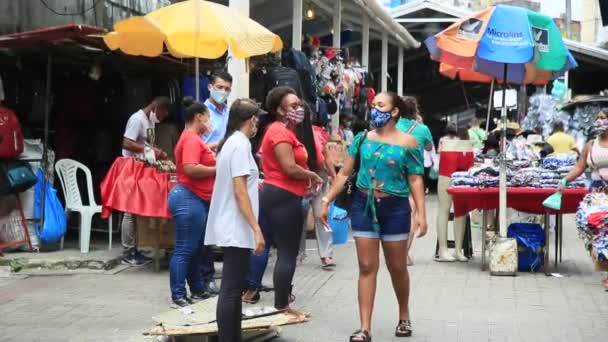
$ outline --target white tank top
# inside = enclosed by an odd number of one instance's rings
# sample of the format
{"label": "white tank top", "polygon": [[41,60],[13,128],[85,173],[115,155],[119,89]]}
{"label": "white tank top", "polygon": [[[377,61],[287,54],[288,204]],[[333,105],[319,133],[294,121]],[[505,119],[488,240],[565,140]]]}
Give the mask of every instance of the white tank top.
{"label": "white tank top", "polygon": [[587,157],[587,164],[591,166],[592,170],[592,174],[591,176],[592,180],[599,180],[608,181],[608,148],[602,147],[597,139],[592,142],[591,149]]}

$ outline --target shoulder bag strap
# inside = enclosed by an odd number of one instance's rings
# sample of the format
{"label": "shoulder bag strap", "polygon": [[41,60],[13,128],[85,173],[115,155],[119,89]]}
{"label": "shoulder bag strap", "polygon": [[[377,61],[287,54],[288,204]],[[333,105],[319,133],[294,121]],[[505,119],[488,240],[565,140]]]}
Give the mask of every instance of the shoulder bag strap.
{"label": "shoulder bag strap", "polygon": [[408,129],[406,133],[409,134],[411,134],[418,124],[415,120],[414,122],[410,128]]}

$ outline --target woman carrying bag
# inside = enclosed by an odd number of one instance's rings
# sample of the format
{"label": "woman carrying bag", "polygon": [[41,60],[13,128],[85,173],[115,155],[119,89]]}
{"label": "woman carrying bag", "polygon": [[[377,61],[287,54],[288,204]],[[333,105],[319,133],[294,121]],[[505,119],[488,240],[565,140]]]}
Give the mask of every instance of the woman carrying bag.
{"label": "woman carrying bag", "polygon": [[[584,147],[575,167],[560,181],[558,191],[560,192],[566,187],[568,183],[573,181],[584,173],[588,167],[592,169],[590,192],[605,192],[608,188],[608,120],[600,118],[595,122],[590,130],[590,141]],[[603,286],[608,290],[608,276],[603,282]]]}
{"label": "woman carrying bag", "polygon": [[407,267],[408,245],[410,225],[403,222],[410,222],[410,207],[408,198],[411,193],[417,209],[417,213],[414,223],[417,237],[425,236],[427,229],[426,212],[424,199],[423,168],[422,149],[418,148],[414,137],[397,129],[396,124],[399,118],[406,115],[407,109],[401,98],[395,92],[380,93],[375,97],[371,113],[372,131],[358,134],[349,148],[346,160],[328,194],[323,200],[321,219],[327,225],[329,205],[341,192],[355,168],[355,158],[360,162],[357,172],[353,203],[350,209],[353,235],[355,239],[359,268],[358,290],[360,323],[360,328],[350,336],[350,341],[371,341],[371,325],[379,262],[379,248],[381,243],[397,299],[399,308],[398,322],[395,330],[395,337],[407,337],[412,335],[409,307],[410,282]]}

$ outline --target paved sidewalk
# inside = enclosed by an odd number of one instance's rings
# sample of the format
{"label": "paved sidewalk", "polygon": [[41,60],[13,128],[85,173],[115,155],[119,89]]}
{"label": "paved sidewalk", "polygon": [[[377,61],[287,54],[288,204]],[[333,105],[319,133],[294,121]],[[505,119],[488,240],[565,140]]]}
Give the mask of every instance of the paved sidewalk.
{"label": "paved sidewalk", "polygon": [[[435,208],[434,197],[429,197],[430,235],[414,243],[413,252],[415,266],[411,267],[412,287],[411,309],[415,332],[410,341],[534,341],[604,341],[608,335],[608,295],[599,284],[603,275],[593,271],[590,260],[577,237],[571,216],[565,219],[564,260],[559,270],[565,278],[548,277],[543,274],[520,274],[516,277],[493,277],[480,271],[478,247],[475,259],[468,263],[445,264],[432,261],[435,238],[434,228]],[[81,275],[54,277],[32,277],[25,279],[0,278],[0,341],[152,341],[140,334],[152,325],[151,316],[167,310],[169,303],[168,272],[155,273],[148,267],[127,270],[115,275]],[[350,334],[358,325],[358,311],[356,303],[356,288],[357,270],[354,244],[337,247],[336,258],[338,265],[336,272],[322,271],[315,250],[310,250],[304,264],[298,267],[295,283],[296,307],[312,312],[313,316],[311,323],[283,328],[283,336],[277,341],[347,341]],[[396,302],[386,268],[382,266],[378,282],[373,332],[374,341],[397,341],[393,334],[397,318]],[[272,303],[272,293],[262,293],[263,303]],[[265,283],[271,286],[271,273],[267,272]],[[474,236],[479,242],[479,230],[474,230]],[[314,241],[309,241],[309,248],[315,246]]]}

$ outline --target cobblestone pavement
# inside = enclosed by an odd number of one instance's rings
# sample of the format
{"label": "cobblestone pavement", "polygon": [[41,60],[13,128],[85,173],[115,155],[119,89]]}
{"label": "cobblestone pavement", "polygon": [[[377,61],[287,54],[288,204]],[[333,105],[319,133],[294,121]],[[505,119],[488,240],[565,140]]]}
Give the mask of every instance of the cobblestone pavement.
{"label": "cobblestone pavement", "polygon": [[[608,292],[604,292],[600,284],[602,274],[595,272],[576,235],[572,217],[565,218],[564,260],[559,269],[564,278],[521,273],[516,277],[493,277],[480,271],[479,251],[471,262],[450,264],[432,262],[431,256],[434,250],[435,235],[432,229],[429,236],[413,244],[414,266],[410,268],[412,279],[411,309],[415,332],[410,341],[552,341],[605,341],[608,334]],[[148,267],[127,270],[115,275],[81,275],[54,277],[30,277],[26,279],[0,278],[0,341],[151,341],[140,334],[152,325],[152,315],[168,309],[168,272],[155,273]],[[348,335],[359,325],[356,301],[356,281],[357,273],[354,244],[337,247],[335,260],[339,263],[336,272],[321,271],[315,250],[307,250],[308,258],[298,268],[295,283],[296,306],[313,314],[312,322],[283,328],[283,336],[277,341],[348,341]],[[386,268],[380,268],[373,331],[374,341],[397,341],[393,334],[397,316],[396,302]],[[432,196],[429,202],[429,219],[432,228],[436,215]],[[271,303],[272,293],[263,293],[263,303]],[[479,230],[474,230],[474,236],[479,242]],[[271,284],[269,271],[264,282]],[[314,241],[309,241],[309,247],[315,246]]]}

